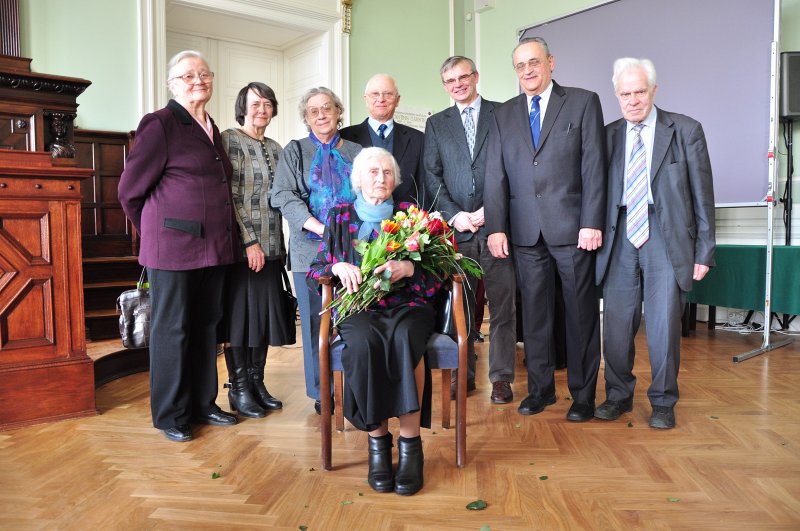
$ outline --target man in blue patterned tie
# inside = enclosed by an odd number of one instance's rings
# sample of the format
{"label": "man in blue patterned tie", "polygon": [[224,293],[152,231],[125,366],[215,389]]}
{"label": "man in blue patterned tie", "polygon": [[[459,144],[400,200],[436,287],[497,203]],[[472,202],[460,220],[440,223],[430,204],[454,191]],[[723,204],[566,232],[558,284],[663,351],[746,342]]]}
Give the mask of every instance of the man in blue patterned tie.
{"label": "man in blue patterned tie", "polygon": [[400,101],[400,94],[395,80],[387,74],[376,74],[368,80],[365,88],[364,99],[369,116],[363,122],[343,128],[339,131],[341,137],[366,147],[381,147],[392,153],[400,168],[402,180],[393,193],[395,204],[406,201],[415,203],[427,209],[428,203],[424,195],[424,176],[423,153],[424,136],[422,132],[393,120]]}
{"label": "man in blue patterned tie", "polygon": [[606,401],[595,410],[595,417],[613,421],[632,409],[636,378],[633,374],[635,336],[640,325],[643,305],[647,324],[647,338],[652,380],[647,394],[652,408],[650,427],[667,429],[675,427],[674,406],[678,399],[677,377],[679,368],[681,320],[686,294],[692,287],[692,282],[702,279],[714,263],[715,237],[715,217],[712,172],[702,125],[691,118],[659,109],[653,105],[657,87],[655,67],[648,59],[621,58],[615,62],[612,80],[624,117],[606,126],[607,153],[609,162],[606,230],[607,240],[597,257],[597,283],[604,283],[604,341]]}

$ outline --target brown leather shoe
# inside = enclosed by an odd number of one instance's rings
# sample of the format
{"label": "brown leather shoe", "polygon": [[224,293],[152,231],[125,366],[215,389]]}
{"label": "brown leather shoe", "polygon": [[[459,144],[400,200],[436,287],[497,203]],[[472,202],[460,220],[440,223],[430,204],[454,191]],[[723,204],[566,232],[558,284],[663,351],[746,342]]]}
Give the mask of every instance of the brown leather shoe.
{"label": "brown leather shoe", "polygon": [[494,381],[491,396],[491,402],[497,404],[505,404],[511,402],[513,399],[513,393],[509,382],[503,381]]}
{"label": "brown leather shoe", "polygon": [[[476,390],[476,384],[474,380],[468,380],[467,385],[467,394],[468,394]],[[455,400],[457,388],[456,381],[452,379],[451,384],[451,400]]]}

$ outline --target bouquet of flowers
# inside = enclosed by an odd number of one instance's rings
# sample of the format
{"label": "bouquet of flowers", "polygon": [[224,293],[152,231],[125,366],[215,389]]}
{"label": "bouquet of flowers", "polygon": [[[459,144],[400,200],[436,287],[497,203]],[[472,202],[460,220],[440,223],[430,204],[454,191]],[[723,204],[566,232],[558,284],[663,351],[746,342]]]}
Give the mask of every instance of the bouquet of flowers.
{"label": "bouquet of flowers", "polygon": [[[379,235],[369,243],[360,240],[355,242],[355,249],[363,258],[360,266],[363,280],[356,291],[351,294],[342,289],[325,310],[335,310],[335,326],[348,317],[365,309],[380,299],[392,289],[390,271],[385,271],[379,275],[374,274],[374,270],[390,260],[410,260],[417,263],[429,273],[441,279],[446,279],[454,272],[471,275],[478,278],[482,275],[482,270],[477,262],[458,253],[453,232],[439,212],[430,213],[412,205],[405,211],[398,211],[392,219],[382,221]],[[379,281],[379,288],[375,288]]]}

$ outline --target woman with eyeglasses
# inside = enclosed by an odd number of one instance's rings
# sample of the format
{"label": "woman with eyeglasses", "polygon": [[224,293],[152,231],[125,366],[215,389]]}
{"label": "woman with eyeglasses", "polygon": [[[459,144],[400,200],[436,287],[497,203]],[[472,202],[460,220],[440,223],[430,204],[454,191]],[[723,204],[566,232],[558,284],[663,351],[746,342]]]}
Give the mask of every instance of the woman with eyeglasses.
{"label": "woman with eyeglasses", "polygon": [[344,107],[339,97],[328,88],[318,87],[308,90],[302,97],[298,107],[301,119],[309,131],[308,137],[292,141],[286,145],[280,159],[273,186],[271,205],[279,209],[288,223],[290,231],[288,264],[293,276],[300,313],[306,388],[307,395],[315,401],[315,411],[320,414],[319,389],[319,352],[318,341],[320,321],[321,299],[319,293],[310,291],[305,284],[306,274],[317,253],[329,209],[340,202],[351,202],[356,198],[349,184],[353,158],[363,149],[360,145],[340,138],[339,131]]}
{"label": "woman with eyeglasses", "polygon": [[[243,246],[240,256],[244,258],[229,268],[226,292],[225,337],[229,344],[224,349],[229,378],[229,405],[243,417],[263,418],[267,411],[283,408],[282,402],[270,394],[264,383],[264,376],[268,345],[278,346],[287,343],[281,334],[284,316],[278,303],[283,285],[285,250],[280,212],[269,205],[275,171],[282,149],[276,141],[265,136],[267,127],[278,112],[278,103],[273,89],[261,82],[250,82],[240,90],[235,102],[235,118],[241,127],[228,129],[222,132],[222,141],[233,167],[232,187],[237,223]],[[293,317],[290,326],[295,326]]]}
{"label": "woman with eyeglasses", "polygon": [[122,207],[140,235],[139,262],[147,268],[151,297],[150,364],[151,411],[153,423],[171,441],[183,442],[193,439],[191,424],[236,425],[237,417],[217,407],[216,330],[222,316],[224,278],[227,266],[235,261],[242,247],[237,232],[231,185],[232,168],[217,128],[205,109],[213,93],[213,75],[205,58],[197,51],[182,51],[174,56],[168,63],[168,85],[173,97],[165,108],[144,116],[136,132],[135,141],[120,180],[118,192]]}

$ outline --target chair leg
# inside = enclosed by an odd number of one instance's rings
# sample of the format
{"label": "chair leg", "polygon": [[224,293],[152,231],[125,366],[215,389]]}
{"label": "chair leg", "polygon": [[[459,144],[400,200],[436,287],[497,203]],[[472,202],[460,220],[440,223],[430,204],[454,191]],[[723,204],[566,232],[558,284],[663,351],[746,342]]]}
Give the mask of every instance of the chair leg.
{"label": "chair leg", "polygon": [[457,370],[456,414],[456,463],[458,468],[464,468],[466,461],[466,423],[467,389],[467,367],[462,364]]}
{"label": "chair leg", "polygon": [[450,428],[451,400],[451,394],[450,390],[451,382],[451,369],[441,369],[441,376],[442,398],[442,426],[445,430]]}
{"label": "chair leg", "polygon": [[340,432],[344,431],[343,400],[343,373],[340,371],[334,371],[333,375],[334,385],[334,401],[335,405],[334,410],[335,422],[336,430]]}

